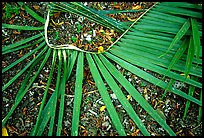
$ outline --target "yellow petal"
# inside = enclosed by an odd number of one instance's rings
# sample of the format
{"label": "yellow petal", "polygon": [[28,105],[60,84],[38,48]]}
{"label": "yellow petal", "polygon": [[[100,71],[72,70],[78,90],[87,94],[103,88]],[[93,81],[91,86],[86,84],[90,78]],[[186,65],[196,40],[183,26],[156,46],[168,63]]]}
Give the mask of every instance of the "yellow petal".
{"label": "yellow petal", "polygon": [[131,99],[131,95],[128,95],[127,98],[127,100]]}
{"label": "yellow petal", "polygon": [[144,91],[144,93],[147,93],[147,88],[145,86]]}
{"label": "yellow petal", "polygon": [[6,128],[4,126],[2,129],[2,136],[8,136],[8,133]]}
{"label": "yellow petal", "polygon": [[101,112],[105,110],[106,106],[102,106],[101,108],[100,106],[100,110]]}
{"label": "yellow petal", "polygon": [[[183,73],[179,74],[182,76],[185,76],[185,74]],[[190,78],[190,75],[188,75],[187,78]]]}
{"label": "yellow petal", "polygon": [[132,21],[132,22],[137,20],[137,17],[136,19],[132,19],[128,17],[126,18],[130,21]]}
{"label": "yellow petal", "polygon": [[132,10],[138,10],[143,8],[139,5],[135,6],[134,7],[133,5]]}
{"label": "yellow petal", "polygon": [[60,25],[64,24],[64,22],[58,23],[54,22],[51,18],[52,23],[56,26],[60,26]]}
{"label": "yellow petal", "polygon": [[98,53],[100,53],[104,52],[104,48],[101,46],[99,46],[98,49]]}

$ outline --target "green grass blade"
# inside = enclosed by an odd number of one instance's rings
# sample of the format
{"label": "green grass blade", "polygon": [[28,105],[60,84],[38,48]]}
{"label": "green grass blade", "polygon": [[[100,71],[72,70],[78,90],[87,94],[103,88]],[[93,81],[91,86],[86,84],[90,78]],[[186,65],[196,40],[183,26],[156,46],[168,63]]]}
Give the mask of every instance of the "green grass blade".
{"label": "green grass blade", "polygon": [[35,39],[40,37],[41,36],[43,35],[41,34],[37,34],[37,35],[24,39],[20,41],[16,42],[13,44],[7,45],[9,46],[4,46],[2,49],[2,50],[3,55],[6,51],[17,47],[31,41]]}
{"label": "green grass blade", "polygon": [[[111,63],[101,54],[102,55],[99,55],[100,58],[103,63],[109,71],[115,78],[129,93],[144,109],[147,112],[164,128],[170,135],[175,135],[175,134],[172,130],[166,123],[159,115],[150,105],[143,97],[130,83]],[[107,53],[106,51],[106,53],[105,56]],[[113,59],[112,57],[111,59]]]}
{"label": "green grass blade", "polygon": [[7,71],[22,61],[33,54],[34,53],[44,46],[45,45],[41,45],[39,46],[33,50],[29,53],[28,53],[19,59],[12,63],[8,66],[2,70],[2,74],[3,73]]}
{"label": "green grass blade", "polygon": [[53,54],[52,66],[49,77],[47,83],[45,91],[43,97],[42,101],[38,115],[37,120],[33,129],[34,130],[32,130],[30,135],[32,136],[36,135],[36,131],[39,124],[40,119],[42,115],[42,111],[45,104],[45,102],[47,95],[48,90],[51,82],[54,70],[56,59],[56,49],[54,49]]}
{"label": "green grass blade", "polygon": [[190,21],[188,18],[186,21],[176,35],[172,41],[166,52],[160,56],[159,57],[159,58],[163,56],[169,52],[171,50],[169,49],[173,49],[172,48],[185,34],[188,30],[190,26]]}
{"label": "green grass blade", "polygon": [[82,97],[82,89],[83,77],[83,73],[84,59],[83,61],[84,57],[83,52],[80,52],[78,56],[77,66],[76,73],[75,91],[74,94],[74,103],[72,119],[72,123],[71,136],[77,136],[78,134],[79,123],[80,115],[80,109]]}
{"label": "green grass blade", "polygon": [[198,26],[196,19],[191,18],[191,20],[190,18],[191,22],[193,37],[194,47],[197,59],[199,59],[200,51],[201,50],[200,43],[200,37],[199,33]]}
{"label": "green grass blade", "polygon": [[61,81],[60,82],[61,70],[62,61],[61,56],[61,50],[58,50],[58,56],[59,60],[58,69],[57,75],[56,88],[54,92],[54,97],[51,109],[51,114],[50,112],[51,117],[49,130],[48,135],[48,136],[52,136],[53,135],[53,131],[54,125],[56,123],[54,123],[56,111],[57,103],[57,98],[59,90],[59,86]]}
{"label": "green grass blade", "polygon": [[185,70],[184,75],[185,73],[185,77],[186,79],[188,75],[192,66],[192,63],[194,55],[194,49],[195,51],[193,41],[193,39],[191,35],[188,49],[188,52],[186,62]]}
{"label": "green grass blade", "polygon": [[[130,64],[123,60],[113,55],[108,52],[103,53],[109,58],[117,63],[122,67],[126,69],[147,81],[160,87],[164,89],[168,86],[167,85],[166,83],[162,81],[158,84],[158,82],[161,80],[144,71],[135,66],[134,66],[131,64]],[[170,90],[171,92],[180,96],[191,101],[192,102],[193,102],[201,106],[202,106],[202,103],[197,99],[191,96],[190,96],[183,92],[177,89],[171,88]]]}
{"label": "green grass blade", "polygon": [[62,81],[60,83],[59,93],[61,94],[60,103],[59,115],[58,120],[57,131],[56,135],[59,136],[61,135],[62,125],[63,118],[64,108],[64,102],[65,94],[66,78],[67,71],[66,62],[67,64],[66,57],[66,51],[64,50],[61,52],[63,53],[64,63],[64,73],[62,77]]}
{"label": "green grass blade", "polygon": [[22,26],[16,25],[6,24],[2,23],[2,28],[16,29],[19,30],[43,30],[44,28],[44,26],[39,27],[27,26]]}
{"label": "green grass blade", "polygon": [[7,49],[6,51],[2,52],[2,55],[16,51],[29,47],[33,46],[39,43],[43,40],[45,39],[42,37],[41,38],[33,43],[32,43],[25,45],[20,46],[13,48]]}
{"label": "green grass blade", "polygon": [[[31,62],[26,65],[26,67],[25,67],[17,74],[7,83],[2,87],[2,91],[3,91],[15,81],[18,77],[22,75],[25,71],[26,70],[30,67],[35,60],[41,56],[42,56],[42,54],[46,51],[48,47],[46,47],[35,57],[37,58],[34,58]],[[41,44],[44,45],[45,45],[45,43],[45,42]]]}
{"label": "green grass blade", "polygon": [[21,6],[23,6],[23,7],[28,14],[29,12],[29,16],[30,15],[36,19],[37,20],[43,23],[44,24],[45,23],[45,19],[40,16],[27,6],[22,3],[24,2],[19,2],[17,3]]}
{"label": "green grass blade", "polygon": [[123,107],[127,112],[133,121],[135,122],[142,133],[142,134],[146,136],[150,136],[150,133],[149,133],[139,117],[136,113],[131,105],[128,101],[123,93],[115,81],[112,77],[108,72],[97,56],[98,55],[93,55],[97,65],[98,65],[98,67],[101,73],[108,84],[113,91],[116,95],[116,96],[122,105]]}
{"label": "green grass blade", "polygon": [[117,113],[113,105],[108,93],[104,84],[102,78],[101,78],[96,66],[90,54],[88,53],[86,53],[86,57],[90,68],[91,73],[95,81],[97,87],[104,102],[109,114],[114,125],[116,129],[119,134],[119,135],[124,136],[126,135],[124,128],[121,123]]}

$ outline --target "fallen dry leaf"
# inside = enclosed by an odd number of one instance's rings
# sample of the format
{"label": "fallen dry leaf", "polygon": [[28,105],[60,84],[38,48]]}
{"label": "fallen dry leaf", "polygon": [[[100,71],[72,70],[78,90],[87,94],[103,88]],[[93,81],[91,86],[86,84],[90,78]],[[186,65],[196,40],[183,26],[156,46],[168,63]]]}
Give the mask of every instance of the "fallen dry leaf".
{"label": "fallen dry leaf", "polygon": [[11,126],[10,127],[7,123],[7,126],[6,126],[8,130],[12,133],[14,133],[18,134],[17,129],[15,127]]}
{"label": "fallen dry leaf", "polygon": [[14,29],[13,34],[21,34],[21,32],[19,32],[15,30]]}
{"label": "fallen dry leaf", "polygon": [[139,5],[135,5],[137,6],[132,6],[132,10],[138,10],[143,8]]}
{"label": "fallen dry leaf", "polygon": [[113,6],[115,9],[120,9],[121,6],[118,4],[117,4]]}
{"label": "fallen dry leaf", "polygon": [[54,15],[54,19],[55,18],[59,17],[60,13],[61,12],[56,12],[58,13],[54,13],[53,17]]}
{"label": "fallen dry leaf", "polygon": [[35,5],[32,7],[36,10],[38,10],[40,7],[41,6]]}
{"label": "fallen dry leaf", "polygon": [[23,51],[22,49],[18,55],[20,57],[24,56],[23,55]]}

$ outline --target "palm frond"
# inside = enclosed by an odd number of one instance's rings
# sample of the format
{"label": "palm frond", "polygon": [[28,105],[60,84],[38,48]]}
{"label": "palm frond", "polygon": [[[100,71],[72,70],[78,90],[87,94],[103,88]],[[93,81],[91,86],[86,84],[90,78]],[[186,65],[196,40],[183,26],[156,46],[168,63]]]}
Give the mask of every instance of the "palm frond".
{"label": "palm frond", "polygon": [[45,19],[44,18],[40,16],[27,6],[24,4],[22,3],[24,2],[18,2],[18,4],[24,8],[26,12],[30,14],[31,16],[42,23],[45,23]]}
{"label": "palm frond", "polygon": [[100,93],[100,95],[101,95],[106,107],[107,107],[108,112],[115,127],[119,134],[120,135],[125,136],[126,134],[123,126],[113,105],[110,98],[106,88],[96,66],[93,60],[91,55],[87,53],[86,56],[87,60],[89,64],[90,69],[93,77]]}
{"label": "palm frond", "polygon": [[83,68],[84,60],[83,62],[84,56],[82,52],[80,52],[78,56],[77,66],[76,73],[77,73],[76,76],[75,90],[74,99],[73,116],[72,117],[72,126],[71,135],[76,136],[78,135],[79,117],[80,115],[80,109],[82,98],[82,89],[83,73]]}

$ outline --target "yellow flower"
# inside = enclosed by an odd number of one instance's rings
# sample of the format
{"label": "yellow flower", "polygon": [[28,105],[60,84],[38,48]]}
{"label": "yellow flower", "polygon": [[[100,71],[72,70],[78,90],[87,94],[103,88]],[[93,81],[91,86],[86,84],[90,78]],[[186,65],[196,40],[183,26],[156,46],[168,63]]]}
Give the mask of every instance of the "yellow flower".
{"label": "yellow flower", "polygon": [[101,108],[100,106],[100,110],[101,112],[105,110],[106,106],[102,106]]}
{"label": "yellow flower", "polygon": [[98,53],[103,53],[104,52],[104,48],[101,46],[99,46],[98,49]]}
{"label": "yellow flower", "polygon": [[8,136],[8,133],[6,128],[4,126],[2,129],[2,136]]}
{"label": "yellow flower", "polygon": [[[183,76],[186,74],[182,73],[179,75]],[[188,75],[187,78],[190,78],[190,75]]]}

